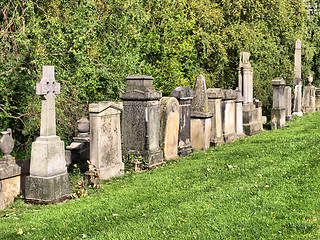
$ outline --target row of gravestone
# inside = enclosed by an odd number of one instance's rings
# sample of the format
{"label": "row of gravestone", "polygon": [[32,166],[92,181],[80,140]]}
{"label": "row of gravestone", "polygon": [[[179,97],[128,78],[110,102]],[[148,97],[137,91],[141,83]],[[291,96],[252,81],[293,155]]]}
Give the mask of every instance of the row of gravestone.
{"label": "row of gravestone", "polygon": [[[309,113],[314,112],[320,110],[320,89],[312,85],[313,77],[312,79],[311,73],[308,78],[308,85],[304,87],[303,92],[303,96],[301,89],[302,82],[300,80],[294,87],[294,97],[292,98],[291,90],[291,86],[286,86],[286,81],[282,78],[276,78],[272,80],[273,90],[273,105],[271,113],[271,128],[273,129],[282,128],[286,126],[286,121],[292,121],[292,115],[301,116],[305,113]],[[292,99],[294,104],[293,113],[292,112]]]}
{"label": "row of gravestone", "polygon": [[37,94],[45,96],[42,101],[40,135],[32,145],[29,175],[24,177],[12,156],[8,153],[0,162],[0,209],[4,208],[18,193],[23,184],[25,189],[25,198],[30,201],[46,203],[58,201],[69,195],[70,189],[66,163],[66,157],[72,159],[78,150],[78,156],[84,160],[89,160],[100,179],[106,179],[123,173],[124,165],[122,159],[139,157],[152,166],[166,160],[180,155],[184,156],[196,149],[202,150],[207,149],[210,145],[217,146],[244,136],[260,133],[262,129],[262,102],[253,99],[253,69],[250,64],[249,59],[250,54],[243,52],[240,56],[238,90],[206,89],[204,76],[200,74],[196,80],[194,91],[186,87],[178,87],[172,91],[172,97],[162,97],[162,92],[155,89],[153,85],[153,78],[148,76],[130,76],[126,78],[127,83],[126,91],[119,94],[123,102],[101,102],[89,105],[90,119],[90,127],[85,119],[79,122],[80,133],[65,153],[64,143],[56,134],[55,105],[55,96],[60,93],[60,85],[54,80],[54,66],[44,66],[42,80],[37,85]]}

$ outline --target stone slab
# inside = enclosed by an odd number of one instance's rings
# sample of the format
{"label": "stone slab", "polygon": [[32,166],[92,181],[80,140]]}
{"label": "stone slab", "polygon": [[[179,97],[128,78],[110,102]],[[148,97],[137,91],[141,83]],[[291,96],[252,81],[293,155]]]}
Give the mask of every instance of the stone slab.
{"label": "stone slab", "polygon": [[205,150],[209,148],[210,147],[211,119],[209,118],[192,118],[191,121],[191,144],[194,149],[199,150]]}
{"label": "stone slab", "polygon": [[16,197],[20,194],[20,176],[9,177],[11,178],[1,179],[0,182],[0,210],[4,210],[9,204],[13,202]]}

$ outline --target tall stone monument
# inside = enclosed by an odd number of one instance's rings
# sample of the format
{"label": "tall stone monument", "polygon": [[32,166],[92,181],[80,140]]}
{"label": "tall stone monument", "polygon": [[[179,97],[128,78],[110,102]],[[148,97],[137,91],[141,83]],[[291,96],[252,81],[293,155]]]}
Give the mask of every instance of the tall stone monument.
{"label": "tall stone monument", "polygon": [[271,111],[271,124],[272,129],[282,128],[285,127],[286,109],[285,109],[284,88],[286,83],[284,79],[282,78],[276,78],[272,80],[273,90],[273,107]]}
{"label": "tall stone monument", "polygon": [[301,77],[301,40],[299,39],[297,39],[295,45],[295,56],[294,71],[294,75],[295,77],[294,82],[294,86],[298,85],[302,86]]}
{"label": "tall stone monument", "polygon": [[253,102],[253,68],[250,63],[249,59],[251,54],[247,52],[240,52],[240,62],[238,70],[238,87],[243,97],[243,127],[245,135],[252,135],[260,133],[262,129],[261,124],[257,122],[258,112]]}
{"label": "tall stone monument", "polygon": [[90,146],[90,161],[92,165],[94,165],[100,179],[108,179],[112,177],[122,175],[124,172],[124,163],[122,162],[121,139],[121,126],[120,121],[122,109],[122,103],[118,102],[102,101],[102,102],[91,104],[89,105],[90,125],[90,137],[91,141]]}
{"label": "tall stone monument", "polygon": [[302,108],[304,113],[308,113],[315,112],[316,110],[316,95],[315,97],[316,88],[312,85],[313,77],[309,73],[308,80],[309,84],[308,85],[304,87],[303,94]]}
{"label": "tall stone monument", "polygon": [[55,81],[54,74],[54,66],[43,66],[42,80],[36,85],[36,94],[45,96],[45,100],[42,100],[41,116],[40,135],[32,144],[30,168],[30,175],[26,179],[25,199],[43,202],[49,202],[56,201],[66,196],[70,193],[69,179],[66,166],[64,142],[60,140],[60,137],[56,135],[55,96],[60,93],[60,84]]}
{"label": "tall stone monument", "polygon": [[178,143],[179,155],[181,156],[185,156],[189,154],[193,151],[191,144],[191,104],[193,97],[193,90],[187,87],[183,87],[181,86],[171,91],[171,96],[177,98],[179,102],[179,128]]}
{"label": "tall stone monument", "polygon": [[208,99],[206,91],[206,85],[204,76],[201,74],[197,77],[194,88],[195,95],[192,101],[191,110],[191,144],[194,149],[201,150],[209,149],[210,145],[211,127],[211,122],[212,114],[209,110],[208,103]]}
{"label": "tall stone monument", "polygon": [[292,101],[291,92],[291,88],[290,86],[286,86],[284,89],[285,108],[286,110],[286,121],[292,121]]}
{"label": "tall stone monument", "polygon": [[[211,131],[210,144],[213,146],[219,146],[223,144],[224,142],[222,124],[222,101],[223,93],[221,89],[219,88],[211,88],[207,89],[208,102],[209,110],[212,114],[213,115],[211,119]],[[242,112],[241,114],[241,119],[242,117]]]}
{"label": "tall stone monument", "polygon": [[173,97],[163,97],[160,101],[160,146],[163,151],[165,161],[170,159],[178,157],[178,147],[179,125],[179,103],[177,99]]}
{"label": "tall stone monument", "polygon": [[125,92],[120,92],[120,97],[123,101],[122,130],[123,156],[127,157],[132,156],[140,156],[151,165],[161,162],[163,159],[163,153],[159,146],[159,134],[160,126],[159,105],[159,101],[162,96],[162,91],[156,91],[153,85],[153,77],[147,76],[130,76],[126,78],[127,84]]}

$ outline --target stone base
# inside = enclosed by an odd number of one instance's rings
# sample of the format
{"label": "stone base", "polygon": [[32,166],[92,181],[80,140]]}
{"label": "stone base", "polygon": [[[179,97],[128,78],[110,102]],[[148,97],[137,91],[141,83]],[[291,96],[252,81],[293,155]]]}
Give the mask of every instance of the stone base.
{"label": "stone base", "polygon": [[210,146],[211,125],[211,118],[191,118],[191,144],[194,149],[199,150],[205,150],[209,148]]}
{"label": "stone base", "polygon": [[245,135],[250,136],[261,133],[261,124],[257,122],[249,124],[243,124],[243,128],[244,132]]}
{"label": "stone base", "polygon": [[31,200],[38,201],[41,203],[43,203],[55,201],[65,197],[70,194],[70,188],[69,177],[67,173],[51,177],[47,177],[27,176],[26,179],[26,185],[25,196],[26,200]]}
{"label": "stone base", "polygon": [[299,117],[303,116],[303,113],[301,112],[295,112],[291,115],[295,116],[299,116]]}
{"label": "stone base", "polygon": [[178,148],[179,156],[184,157],[192,153],[193,152],[193,148],[189,145],[189,146],[180,147]]}
{"label": "stone base", "polygon": [[109,179],[115,176],[120,176],[124,174],[124,163],[121,162],[121,163],[104,168],[97,169],[97,172],[100,179]]}
{"label": "stone base", "polygon": [[287,122],[292,121],[293,118],[292,115],[288,115],[287,117],[286,115],[286,120]]}
{"label": "stone base", "polygon": [[223,145],[225,143],[223,137],[219,137],[221,138],[211,139],[210,142],[210,146],[214,146],[215,147]]}
{"label": "stone base", "polygon": [[271,112],[271,125],[272,129],[282,128],[286,126],[285,123],[286,123],[285,119],[286,120],[285,110],[284,108],[282,109],[272,109]]}
{"label": "stone base", "polygon": [[238,139],[242,138],[246,138],[247,137],[246,134],[242,133],[237,133],[237,137]]}
{"label": "stone base", "polygon": [[0,180],[0,210],[4,210],[9,204],[13,202],[16,197],[20,194],[20,176],[16,176],[12,177]]}
{"label": "stone base", "polygon": [[236,132],[230,132],[232,133],[223,134],[224,140],[226,143],[234,141],[237,137],[237,136]]}
{"label": "stone base", "polygon": [[303,112],[306,113],[311,113],[315,112],[316,108],[315,110],[315,107],[303,107]]}

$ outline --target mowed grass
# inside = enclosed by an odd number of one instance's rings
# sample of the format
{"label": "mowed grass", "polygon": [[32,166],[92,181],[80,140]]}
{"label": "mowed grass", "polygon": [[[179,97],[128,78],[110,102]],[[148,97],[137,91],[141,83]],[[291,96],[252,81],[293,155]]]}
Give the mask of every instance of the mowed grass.
{"label": "mowed grass", "polygon": [[243,139],[202,152],[198,151],[185,158],[179,159],[150,172],[131,174],[108,181],[94,194],[60,204],[44,206],[35,206],[25,203],[21,200],[17,201],[6,210],[0,212],[0,239],[75,239],[79,238],[94,239],[292,239],[320,239],[320,233],[320,163],[320,112],[307,114],[288,124],[288,128],[271,131],[265,131],[261,134]]}

